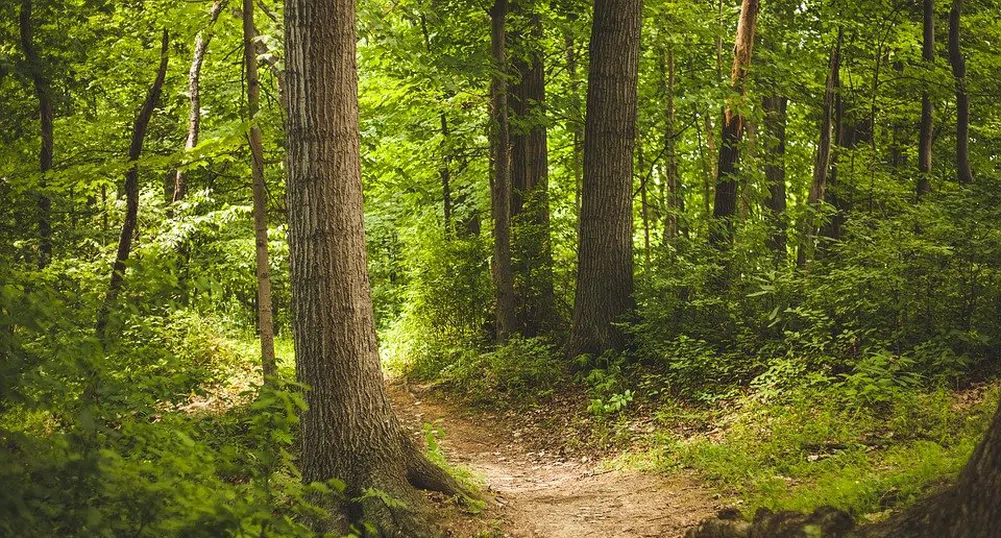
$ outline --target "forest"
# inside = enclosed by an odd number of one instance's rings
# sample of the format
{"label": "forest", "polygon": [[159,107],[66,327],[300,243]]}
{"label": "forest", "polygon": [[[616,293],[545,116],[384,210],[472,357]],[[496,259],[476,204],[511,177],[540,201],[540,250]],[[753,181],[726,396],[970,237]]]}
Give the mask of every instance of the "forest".
{"label": "forest", "polygon": [[0,537],[781,538],[1001,538],[1001,108],[1001,0],[2,0],[0,12]]}

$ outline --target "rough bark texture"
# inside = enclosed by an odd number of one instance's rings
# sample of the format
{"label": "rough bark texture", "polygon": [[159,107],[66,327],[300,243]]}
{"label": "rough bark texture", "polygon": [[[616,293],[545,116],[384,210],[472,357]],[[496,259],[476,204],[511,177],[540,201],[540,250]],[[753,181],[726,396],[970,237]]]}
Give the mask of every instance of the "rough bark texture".
{"label": "rough bark texture", "polygon": [[549,332],[555,328],[556,321],[548,189],[548,152],[545,119],[545,81],[543,58],[538,47],[544,37],[541,18],[537,13],[528,15],[530,40],[511,39],[517,53],[512,65],[516,81],[511,88],[511,110],[516,121],[516,127],[511,134],[512,162],[512,179],[513,261],[515,273],[515,291],[518,325],[523,335],[532,336]]}
{"label": "rough bark texture", "polygon": [[665,65],[661,71],[666,71],[665,87],[666,91],[666,111],[664,153],[666,161],[664,171],[667,194],[664,215],[664,242],[670,242],[678,236],[680,217],[683,211],[683,200],[680,187],[680,178],[678,169],[676,144],[675,77],[675,63],[673,50],[668,48],[664,55]]}
{"label": "rough bark texture", "polygon": [[508,9],[507,0],[495,0],[490,12],[491,24],[491,48],[495,70],[491,82],[491,142],[493,153],[493,172],[491,180],[491,207],[493,219],[493,258],[491,266],[495,290],[495,311],[497,341],[504,342],[515,332],[517,324],[514,291],[514,281],[511,254],[511,213],[512,187],[510,153],[510,134],[508,118],[506,40],[505,26]]}
{"label": "rough bark texture", "polygon": [[[423,457],[405,435],[386,397],[378,355],[366,259],[360,162],[356,67],[355,6],[353,0],[328,1],[288,0],[285,13],[288,107],[286,118],[290,261],[297,379],[311,388],[305,393],[309,409],[301,416],[301,455],[299,463],[305,482],[341,479],[347,484],[346,500],[323,500],[333,511],[334,519],[319,526],[344,534],[351,523],[367,520],[385,537],[420,537],[432,535],[428,512],[416,487],[454,494],[459,490],[453,479]],[[385,503],[378,495],[368,495],[374,488],[403,503]]]}
{"label": "rough bark texture", "polygon": [[38,267],[43,269],[51,262],[52,252],[51,200],[44,192],[47,172],[52,168],[53,150],[54,115],[50,85],[43,72],[42,63],[34,43],[32,28],[32,7],[31,0],[22,0],[19,16],[20,41],[39,105],[40,133],[39,168],[41,175],[38,203],[39,250]]}
{"label": "rough bark texture", "polygon": [[[210,21],[207,29],[197,33],[194,42],[194,49],[188,77],[189,95],[189,106],[188,131],[185,143],[185,151],[190,151],[197,145],[200,131],[200,73],[212,35],[210,30],[217,20],[227,0],[215,0],[210,10]],[[182,199],[186,192],[185,176],[183,170],[178,169],[175,174],[172,201],[176,202]]]}
{"label": "rough bark texture", "polygon": [[[717,245],[727,244],[733,240],[733,219],[736,209],[738,187],[736,173],[736,169],[739,158],[739,144],[743,135],[744,119],[729,102],[723,114],[722,139],[716,172],[716,187],[713,208],[713,219],[710,232],[710,243]],[[743,0],[736,36],[734,60],[731,75],[731,86],[740,97],[745,94],[745,76],[751,62],[757,17],[759,8],[759,0]]]}
{"label": "rough bark texture", "polygon": [[843,34],[840,30],[836,42],[832,47],[822,109],[822,115],[819,141],[814,165],[813,176],[807,202],[808,207],[800,231],[800,243],[797,255],[797,265],[803,267],[812,256],[817,228],[817,214],[821,211],[825,199],[831,159],[835,102],[839,86],[840,52]]}
{"label": "rough bark texture", "polygon": [[[922,112],[919,139],[919,174],[916,188],[918,197],[931,191],[931,176],[933,152],[934,121],[933,116],[933,105],[929,91],[926,87],[922,95]],[[935,43],[934,16],[934,0],[924,0],[923,15],[923,58],[926,68],[933,69],[935,57],[934,47]],[[926,86],[931,83],[925,82]]]}
{"label": "rough bark texture", "polygon": [[788,100],[785,96],[773,95],[763,99],[765,138],[765,175],[768,188],[768,198],[764,201],[769,213],[769,219],[773,230],[767,240],[767,245],[774,253],[776,260],[780,262],[784,260],[787,254],[786,183],[786,173],[785,160],[787,113]]}
{"label": "rough bark texture", "polygon": [[957,115],[956,152],[957,179],[960,184],[970,184],[974,180],[969,158],[969,139],[970,105],[965,81],[966,73],[965,60],[962,54],[960,43],[961,25],[961,17],[963,0],[953,0],[950,16],[949,35],[949,55],[956,86]]}
{"label": "rough bark texture", "polygon": [[569,359],[585,353],[596,354],[624,346],[624,334],[612,323],[631,309],[633,286],[632,196],[633,155],[637,104],[638,63],[642,4],[641,0],[596,0],[590,44],[591,59],[589,67],[584,146],[584,159],[576,294],[571,332],[565,352]]}
{"label": "rough bark texture", "polygon": [[242,20],[243,26],[244,60],[247,79],[247,101],[250,126],[248,137],[251,158],[256,264],[258,326],[262,358],[262,369],[265,379],[275,376],[277,372],[274,344],[274,334],[271,285],[269,264],[266,189],[264,177],[264,160],[261,130],[256,119],[259,106],[260,90],[257,61],[257,50],[253,43],[257,33],[254,26],[254,7],[253,0],[243,0]]}
{"label": "rough bark texture", "polygon": [[[123,282],[127,261],[131,251],[133,236],[136,230],[138,212],[139,194],[138,177],[139,173],[138,164],[133,164],[128,170],[125,175],[126,212],[119,239],[108,290],[97,318],[96,331],[99,338],[104,338],[110,312],[116,301]],[[166,73],[168,58],[168,33],[166,28],[163,32],[160,53],[160,61],[155,79],[134,122],[128,158],[132,162],[137,161],[141,154],[148,125],[160,96]]]}

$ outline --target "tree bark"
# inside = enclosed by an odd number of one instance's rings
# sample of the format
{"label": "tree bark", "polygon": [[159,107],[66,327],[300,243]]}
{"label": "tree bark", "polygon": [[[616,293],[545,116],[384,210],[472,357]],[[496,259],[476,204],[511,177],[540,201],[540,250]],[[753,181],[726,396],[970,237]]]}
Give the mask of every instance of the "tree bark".
{"label": "tree bark", "polygon": [[785,96],[773,95],[763,98],[765,138],[764,144],[766,157],[765,174],[769,195],[765,202],[766,207],[769,211],[769,218],[771,226],[771,232],[767,240],[767,247],[774,252],[776,261],[780,263],[785,259],[787,253],[786,186],[786,173],[785,160],[787,113],[788,100]]}
{"label": "tree bark", "polygon": [[258,327],[261,349],[263,377],[267,380],[277,375],[277,370],[274,345],[274,333],[271,285],[269,263],[266,187],[264,177],[264,159],[261,129],[257,121],[260,95],[260,83],[258,75],[257,55],[254,43],[256,32],[254,25],[254,7],[253,0],[243,0],[242,19],[243,29],[244,61],[247,79],[247,99],[249,128],[248,137],[251,159],[256,262]]}
{"label": "tree bark", "polygon": [[960,44],[961,24],[961,17],[963,0],[953,0],[950,16],[949,37],[949,55],[956,86],[957,118],[956,151],[957,181],[961,184],[971,184],[974,180],[969,158],[969,138],[970,104],[965,82],[966,72],[965,60],[962,53]]}
{"label": "tree bark", "polygon": [[565,352],[570,360],[582,354],[598,354],[608,349],[621,349],[625,343],[625,335],[614,323],[631,309],[633,286],[632,196],[633,156],[637,107],[638,64],[642,7],[642,0],[596,0],[590,42],[591,61],[589,67],[584,146],[584,162],[576,292],[572,328]]}
{"label": "tree bark", "polygon": [[[460,491],[454,480],[421,455],[399,424],[385,393],[377,347],[366,255],[361,177],[356,62],[355,9],[354,0],[287,0],[285,14],[285,38],[288,108],[286,119],[290,251],[293,323],[297,380],[311,388],[306,393],[307,410],[301,415],[301,454],[299,462],[305,483],[337,478],[346,482],[345,498],[317,500],[332,509],[335,519],[319,525],[320,529],[346,535],[349,525],[363,521],[374,526],[379,536],[422,537],[433,535],[430,513],[416,487],[453,494]],[[375,490],[398,501],[386,504]]]}
{"label": "tree bark", "polygon": [[[919,197],[931,191],[931,175],[933,159],[933,141],[934,131],[933,104],[927,87],[931,82],[925,82],[925,88],[922,95],[922,111],[919,140],[919,174],[917,184],[917,193]],[[926,68],[930,70],[934,68],[935,53],[934,18],[934,0],[924,0],[923,15],[923,58]]]}
{"label": "tree bark", "polygon": [[125,174],[126,211],[121,231],[108,289],[97,317],[96,330],[98,338],[104,339],[110,312],[116,301],[123,282],[127,261],[131,252],[133,236],[137,225],[139,194],[138,177],[139,171],[137,161],[141,154],[148,125],[160,96],[166,73],[168,61],[168,31],[163,29],[159,65],[154,81],[134,122],[128,158],[132,165]]}
{"label": "tree bark", "polygon": [[[185,146],[185,152],[190,151],[197,145],[200,129],[200,74],[206,52],[212,36],[211,29],[217,20],[227,0],[215,0],[210,10],[210,20],[207,29],[197,33],[194,42],[194,49],[188,78],[189,92],[189,106],[188,131]],[[184,170],[178,169],[175,174],[172,201],[176,202],[182,199],[186,192]]]}
{"label": "tree bark", "polygon": [[800,243],[797,255],[797,265],[803,267],[812,256],[817,228],[817,215],[822,209],[826,191],[831,159],[835,101],[839,87],[840,53],[843,36],[843,31],[839,29],[836,43],[832,46],[822,111],[821,127],[812,180],[807,202],[807,209],[800,231]]}
{"label": "tree bark", "polygon": [[[723,114],[722,141],[718,157],[716,176],[716,186],[710,235],[710,243],[719,246],[727,245],[733,241],[734,225],[733,219],[736,211],[737,194],[738,190],[736,169],[739,158],[739,144],[742,139],[745,119],[735,110],[734,103],[728,103]],[[734,91],[742,98],[746,93],[745,76],[751,62],[757,16],[759,8],[759,0],[743,0],[735,42],[735,53],[730,82]]]}
{"label": "tree bark", "polygon": [[511,89],[511,110],[520,125],[511,135],[512,161],[512,218],[514,225],[513,255],[516,275],[515,290],[518,325],[525,336],[533,336],[551,331],[556,326],[555,299],[553,276],[553,262],[550,231],[550,212],[548,192],[548,155],[545,101],[544,59],[539,48],[544,37],[541,18],[536,12],[528,15],[530,40],[513,39],[512,44],[529,51],[517,55],[512,67],[516,76],[516,82]]}
{"label": "tree bark", "polygon": [[494,227],[493,232],[494,241],[492,268],[496,302],[495,307],[496,337],[499,342],[506,342],[515,331],[517,326],[514,291],[514,281],[511,254],[510,231],[512,191],[510,141],[507,95],[506,24],[508,0],[495,0],[490,12],[491,24],[491,48],[495,70],[491,82],[491,93],[493,170],[491,185],[491,207]]}
{"label": "tree bark", "polygon": [[19,16],[20,41],[39,105],[40,133],[39,168],[41,175],[38,198],[39,255],[38,266],[42,270],[50,264],[52,252],[51,200],[45,193],[46,177],[48,172],[53,166],[54,115],[50,84],[44,74],[42,63],[34,43],[31,20],[32,16],[32,0],[22,0]]}

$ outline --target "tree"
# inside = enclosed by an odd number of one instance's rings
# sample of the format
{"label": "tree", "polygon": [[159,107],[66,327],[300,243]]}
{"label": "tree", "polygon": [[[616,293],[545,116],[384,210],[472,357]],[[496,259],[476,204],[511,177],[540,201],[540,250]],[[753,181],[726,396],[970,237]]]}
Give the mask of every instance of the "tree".
{"label": "tree", "polygon": [[510,138],[507,95],[506,24],[508,9],[508,0],[496,0],[490,12],[491,24],[491,52],[495,64],[491,82],[491,145],[493,152],[493,165],[491,181],[491,206],[494,226],[493,235],[494,242],[492,272],[496,296],[495,315],[497,340],[504,343],[515,331],[516,317],[513,270],[511,256],[511,209],[512,191]]}
{"label": "tree", "polygon": [[515,126],[511,135],[512,202],[511,214],[514,225],[512,247],[516,278],[515,291],[518,325],[522,334],[530,336],[553,329],[557,319],[554,307],[553,260],[550,233],[550,215],[548,185],[548,153],[545,117],[545,77],[542,51],[543,29],[540,15],[534,12],[527,14],[528,37],[519,32],[512,34],[512,48],[515,54],[512,64],[515,80],[510,92],[512,112]]}
{"label": "tree", "polygon": [[34,43],[32,28],[32,0],[22,0],[19,17],[20,41],[38,102],[39,108],[40,130],[39,170],[42,176],[40,192],[38,196],[38,209],[39,243],[38,268],[44,268],[51,262],[52,250],[51,200],[45,192],[46,175],[52,167],[53,159],[53,145],[54,115],[50,84],[43,71],[42,63]]}
{"label": "tree", "polygon": [[666,115],[664,139],[665,171],[665,180],[667,192],[664,215],[664,238],[667,243],[678,237],[679,229],[679,216],[684,210],[684,200],[681,189],[676,146],[678,134],[676,127],[675,85],[676,75],[674,50],[669,46],[661,56],[662,63],[660,72],[665,79],[666,103]]}
{"label": "tree", "polygon": [[132,243],[137,224],[139,197],[139,186],[138,182],[139,170],[137,162],[142,152],[148,125],[161,94],[168,62],[168,33],[165,28],[162,35],[159,64],[156,76],[138,113],[133,125],[132,136],[127,159],[133,163],[126,172],[124,188],[126,196],[126,212],[119,238],[108,289],[97,317],[96,331],[99,338],[104,338],[109,315],[116,301],[123,282],[126,266],[132,247]]}
{"label": "tree", "polygon": [[[356,64],[355,7],[353,0],[289,0],[285,13],[288,112],[286,117],[290,256],[297,380],[309,387],[305,397],[309,408],[301,416],[301,469],[304,482],[340,479],[346,484],[345,499],[331,503],[334,519],[327,527],[345,534],[351,524],[364,521],[374,525],[382,535],[397,537],[431,536],[430,515],[417,488],[456,494],[460,489],[452,478],[423,457],[401,427],[386,397],[378,355],[367,264],[362,197]],[[386,494],[396,501],[385,502]]]}
{"label": "tree", "polygon": [[[722,142],[719,152],[716,170],[716,185],[713,209],[713,221],[710,233],[710,243],[717,245],[727,244],[732,241],[734,228],[733,218],[735,214],[738,190],[736,169],[739,158],[739,145],[743,136],[745,119],[737,110],[737,103],[728,102],[723,115]],[[751,62],[759,4],[759,0],[743,0],[735,41],[735,52],[730,81],[733,90],[741,99],[746,93],[746,74]]]}
{"label": "tree", "polygon": [[264,176],[264,158],[261,129],[256,120],[259,107],[260,91],[256,48],[254,44],[256,33],[254,25],[254,0],[243,0],[242,16],[244,61],[247,79],[247,114],[250,125],[248,140],[251,156],[253,203],[253,214],[255,234],[255,260],[256,266],[258,327],[262,359],[262,369],[265,380],[277,374],[274,343],[274,332],[272,310],[272,299],[268,247],[267,198]]}
{"label": "tree", "polygon": [[831,49],[829,65],[822,107],[822,115],[819,140],[815,160],[812,180],[807,203],[807,211],[800,232],[800,243],[797,255],[797,265],[803,267],[813,254],[814,240],[817,230],[817,218],[823,207],[831,163],[832,145],[835,102],[840,84],[839,79],[841,50],[843,35],[843,31],[839,28],[838,37]]}
{"label": "tree", "polygon": [[969,159],[969,137],[970,107],[969,98],[966,88],[966,71],[965,60],[960,45],[962,0],[953,0],[950,16],[949,35],[949,55],[956,86],[957,119],[956,148],[956,155],[957,179],[960,184],[970,184],[974,180]]}
{"label": "tree", "polygon": [[[211,29],[217,20],[227,0],[214,0],[210,12],[210,18],[208,28],[197,33],[195,38],[193,55],[188,77],[189,99],[188,131],[185,143],[185,150],[190,151],[197,145],[199,136],[201,117],[200,90],[200,75],[205,56],[212,36]],[[175,174],[172,201],[176,202],[182,199],[186,191],[185,177],[183,169],[178,169]]]}
{"label": "tree", "polygon": [[764,144],[766,157],[765,166],[765,176],[769,191],[765,203],[768,210],[772,230],[767,240],[767,245],[774,253],[775,259],[780,262],[784,260],[787,254],[786,189],[786,175],[785,158],[788,97],[779,95],[770,95],[763,99],[765,138]]}
{"label": "tree", "polygon": [[[926,80],[922,95],[922,112],[920,124],[919,145],[919,174],[917,184],[917,193],[919,197],[931,191],[931,175],[933,159],[934,116],[932,99],[928,87],[932,82]],[[923,38],[922,57],[925,63],[925,67],[930,70],[934,68],[935,52],[934,0],[924,0],[923,7]]]}
{"label": "tree", "polygon": [[589,66],[584,145],[584,164],[580,217],[577,280],[572,327],[565,351],[568,358],[622,348],[626,339],[614,322],[631,309],[633,288],[632,195],[633,156],[637,102],[638,64],[642,5],[641,0],[596,0],[590,42],[591,61]]}

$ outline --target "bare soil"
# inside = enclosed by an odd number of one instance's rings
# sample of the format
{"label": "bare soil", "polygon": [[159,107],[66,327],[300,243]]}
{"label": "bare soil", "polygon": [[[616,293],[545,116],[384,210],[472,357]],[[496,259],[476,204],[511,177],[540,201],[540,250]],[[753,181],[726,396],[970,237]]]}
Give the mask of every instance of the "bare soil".
{"label": "bare soil", "polygon": [[[401,384],[392,384],[388,388],[395,409],[406,428],[422,439],[424,424],[431,424],[444,433],[440,443],[449,461],[467,468],[484,478],[487,509],[477,517],[456,521],[454,516],[446,516],[448,532],[455,537],[484,536],[522,538],[601,538],[682,537],[686,529],[719,510],[719,501],[693,477],[685,474],[651,474],[632,471],[603,471],[601,461],[590,457],[547,452],[536,447],[549,445],[542,439],[525,439],[520,429],[499,413],[481,412]],[[530,436],[541,435],[536,428]],[[550,435],[560,435],[560,431],[550,431]]]}

